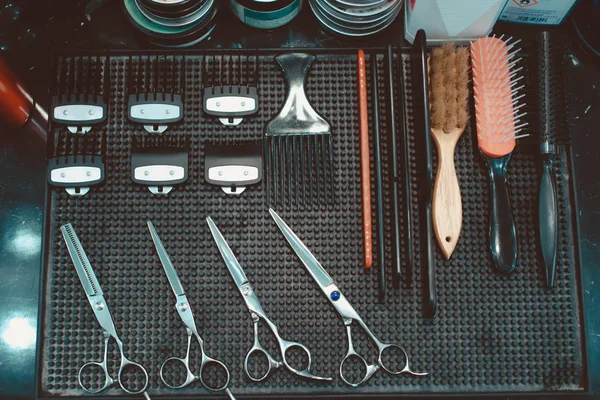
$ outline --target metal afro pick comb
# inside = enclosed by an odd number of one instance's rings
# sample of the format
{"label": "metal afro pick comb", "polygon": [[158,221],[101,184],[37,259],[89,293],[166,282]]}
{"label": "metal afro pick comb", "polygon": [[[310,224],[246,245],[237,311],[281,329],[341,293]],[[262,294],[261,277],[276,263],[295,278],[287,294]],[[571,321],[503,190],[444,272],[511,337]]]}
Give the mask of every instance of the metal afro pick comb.
{"label": "metal afro pick comb", "polygon": [[333,158],[331,125],[313,109],[306,96],[304,89],[304,82],[315,56],[301,53],[279,55],[275,59],[281,67],[287,80],[287,98],[278,115],[267,124],[264,145],[266,194],[268,202],[283,203],[285,197],[289,205],[293,200],[297,205],[300,201],[305,204],[316,202],[317,204],[333,202]]}

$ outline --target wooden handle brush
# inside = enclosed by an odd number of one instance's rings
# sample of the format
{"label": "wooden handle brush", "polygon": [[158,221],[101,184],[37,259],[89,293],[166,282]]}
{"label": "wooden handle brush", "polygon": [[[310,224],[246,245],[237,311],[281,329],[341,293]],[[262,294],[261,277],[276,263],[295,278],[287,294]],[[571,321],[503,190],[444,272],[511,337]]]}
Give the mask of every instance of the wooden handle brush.
{"label": "wooden handle brush", "polygon": [[490,182],[489,209],[489,223],[490,249],[496,270],[503,273],[510,273],[515,269],[517,257],[517,244],[516,231],[510,205],[506,183],[507,166],[516,144],[516,139],[525,135],[518,134],[528,123],[520,121],[526,113],[519,111],[526,104],[519,101],[525,94],[519,95],[519,91],[524,87],[520,85],[519,68],[514,68],[519,59],[514,59],[518,51],[514,46],[519,42],[493,37],[479,39],[471,44],[471,60],[473,72],[473,83],[478,145],[481,154],[487,164]]}
{"label": "wooden handle brush", "polygon": [[468,87],[469,75],[469,58],[468,47],[456,47],[451,42],[442,47],[434,49],[430,58],[429,86],[431,110],[431,132],[437,147],[438,163],[434,186],[432,203],[433,223],[436,239],[446,259],[450,258],[457,244],[462,224],[462,204],[460,190],[454,163],[454,154],[457,143],[464,131],[469,119],[468,107],[469,91]]}

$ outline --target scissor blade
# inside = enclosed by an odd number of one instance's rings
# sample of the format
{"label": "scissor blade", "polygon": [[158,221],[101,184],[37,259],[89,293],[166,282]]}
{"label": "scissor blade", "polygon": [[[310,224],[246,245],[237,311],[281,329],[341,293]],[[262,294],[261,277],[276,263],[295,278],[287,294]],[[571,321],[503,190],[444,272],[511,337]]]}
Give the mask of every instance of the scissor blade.
{"label": "scissor blade", "polygon": [[172,289],[176,296],[179,296],[185,294],[185,292],[182,286],[177,273],[161,241],[151,221],[147,220],[147,224],[156,249],[163,268],[164,269]]}
{"label": "scissor blade", "polygon": [[98,295],[102,295],[103,293],[92,267],[86,254],[71,224],[69,223],[60,228],[69,253],[85,292],[89,296]]}
{"label": "scissor blade", "polygon": [[242,285],[248,282],[248,280],[242,268],[228,244],[211,217],[207,217],[206,219],[214,239],[225,263],[236,284],[240,289]]}
{"label": "scissor blade", "polygon": [[272,217],[273,218],[292,248],[305,266],[321,288],[322,289],[334,283],[332,279],[319,262],[303,243],[295,234],[291,229],[279,216],[274,210],[270,208],[269,211]]}

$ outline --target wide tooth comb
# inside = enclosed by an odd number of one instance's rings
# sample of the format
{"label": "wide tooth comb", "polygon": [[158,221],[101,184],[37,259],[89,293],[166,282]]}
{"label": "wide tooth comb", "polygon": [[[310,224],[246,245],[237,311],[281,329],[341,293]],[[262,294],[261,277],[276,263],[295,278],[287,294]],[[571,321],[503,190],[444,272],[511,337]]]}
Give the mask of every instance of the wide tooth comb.
{"label": "wide tooth comb", "polygon": [[265,133],[266,193],[267,201],[289,205],[293,202],[297,205],[301,198],[302,204],[310,204],[314,201],[318,204],[333,202],[333,163],[331,125],[313,109],[305,94],[304,85],[308,72],[315,59],[312,55],[297,53],[278,55],[275,59],[283,70],[287,83],[287,98],[279,114],[267,124]]}

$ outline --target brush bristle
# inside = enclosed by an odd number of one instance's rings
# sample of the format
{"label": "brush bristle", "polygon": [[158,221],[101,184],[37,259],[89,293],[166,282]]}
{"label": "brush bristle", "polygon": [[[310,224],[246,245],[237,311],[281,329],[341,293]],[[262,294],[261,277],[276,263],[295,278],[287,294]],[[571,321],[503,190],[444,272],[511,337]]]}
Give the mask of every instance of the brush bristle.
{"label": "brush bristle", "polygon": [[503,40],[503,37],[488,37],[477,40],[471,44],[471,56],[478,144],[481,151],[489,157],[497,158],[509,154],[515,147],[517,138],[524,136],[518,133],[527,125],[520,120],[525,114],[522,109],[525,103],[519,103],[523,96],[518,93],[523,87],[520,82],[521,78],[517,75],[522,68],[514,68],[520,59],[514,59],[519,50],[514,48],[518,41],[511,43],[511,39]]}
{"label": "brush bristle", "polygon": [[457,128],[464,129],[469,119],[468,105],[469,91],[468,87],[469,75],[469,60],[468,49],[464,47],[456,47],[451,42],[433,50],[430,60],[430,100],[431,108],[430,112],[432,128],[442,129],[445,133]]}

